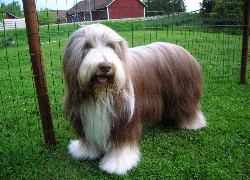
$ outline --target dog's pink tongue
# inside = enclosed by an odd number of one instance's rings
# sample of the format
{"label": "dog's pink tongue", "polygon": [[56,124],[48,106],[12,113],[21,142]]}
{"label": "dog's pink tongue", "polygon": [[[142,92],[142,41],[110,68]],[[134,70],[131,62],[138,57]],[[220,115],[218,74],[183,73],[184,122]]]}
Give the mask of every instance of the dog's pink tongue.
{"label": "dog's pink tongue", "polygon": [[97,79],[100,84],[106,84],[108,82],[108,78],[105,76],[97,76]]}

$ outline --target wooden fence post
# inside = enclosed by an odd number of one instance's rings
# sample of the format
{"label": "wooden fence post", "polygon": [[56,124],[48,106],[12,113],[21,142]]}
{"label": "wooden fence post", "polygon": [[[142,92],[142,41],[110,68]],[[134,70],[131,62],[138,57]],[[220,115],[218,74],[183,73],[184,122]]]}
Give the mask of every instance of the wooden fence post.
{"label": "wooden fence post", "polygon": [[30,56],[31,60],[33,73],[36,89],[37,96],[39,105],[39,109],[41,118],[43,131],[46,146],[56,146],[56,142],[55,137],[53,124],[52,120],[51,111],[48,93],[45,73],[40,41],[38,25],[35,0],[23,0],[23,5],[27,32],[29,47]]}
{"label": "wooden fence post", "polygon": [[250,9],[250,0],[245,0],[244,7],[244,15],[243,32],[242,50],[241,66],[240,73],[240,84],[245,84],[246,82],[247,63],[248,57],[248,43],[250,28]]}

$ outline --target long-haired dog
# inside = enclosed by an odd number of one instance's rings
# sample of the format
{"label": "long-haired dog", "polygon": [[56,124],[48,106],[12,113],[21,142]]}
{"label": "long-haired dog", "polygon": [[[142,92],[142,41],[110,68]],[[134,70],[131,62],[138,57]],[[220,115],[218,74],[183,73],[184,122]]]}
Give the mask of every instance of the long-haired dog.
{"label": "long-haired dog", "polygon": [[101,169],[109,173],[124,174],[132,168],[136,166],[140,158],[139,143],[142,125],[142,121],[159,122],[159,121],[174,122],[179,128],[188,129],[198,129],[206,126],[206,121],[200,109],[200,99],[202,95],[202,71],[200,66],[192,55],[182,47],[168,43],[159,42],[133,48],[128,48],[127,42],[123,38],[110,28],[104,25],[98,24],[87,25],[74,32],[68,40],[62,62],[64,76],[66,87],[64,103],[65,112],[73,127],[78,138],[78,140],[71,141],[69,145],[69,152],[74,158],[81,159],[93,159],[102,157],[99,166]]}

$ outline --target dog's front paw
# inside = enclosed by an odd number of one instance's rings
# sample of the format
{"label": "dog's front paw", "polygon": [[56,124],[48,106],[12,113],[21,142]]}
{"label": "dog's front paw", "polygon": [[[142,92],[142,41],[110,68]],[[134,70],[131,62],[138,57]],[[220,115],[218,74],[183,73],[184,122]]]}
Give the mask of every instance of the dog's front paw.
{"label": "dog's front paw", "polygon": [[140,159],[140,152],[138,147],[137,146],[133,146],[127,145],[121,148],[117,148],[111,149],[111,151],[106,154],[102,159],[99,166],[102,170],[107,172],[108,173],[121,175],[125,174],[134,167],[136,166]]}
{"label": "dog's front paw", "polygon": [[75,140],[71,141],[68,147],[68,150],[72,157],[78,159],[93,159],[97,158],[101,156],[101,151],[96,148],[95,146],[87,144],[79,140]]}

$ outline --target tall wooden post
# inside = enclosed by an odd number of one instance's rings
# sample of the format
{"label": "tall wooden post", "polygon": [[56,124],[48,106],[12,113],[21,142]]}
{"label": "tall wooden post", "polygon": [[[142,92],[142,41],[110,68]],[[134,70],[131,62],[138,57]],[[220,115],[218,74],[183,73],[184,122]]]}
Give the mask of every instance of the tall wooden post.
{"label": "tall wooden post", "polygon": [[37,96],[39,105],[39,109],[41,118],[43,131],[45,142],[46,145],[51,146],[56,146],[56,142],[54,133],[54,129],[52,120],[51,111],[48,93],[43,59],[42,56],[41,46],[40,41],[38,25],[35,0],[23,0],[23,5],[26,24],[27,33],[29,45],[29,49],[32,66],[33,73],[36,89]]}
{"label": "tall wooden post", "polygon": [[241,68],[240,77],[240,84],[245,84],[246,82],[247,65],[248,55],[248,43],[250,28],[250,0],[245,0],[244,7],[244,15],[243,32],[242,50]]}

